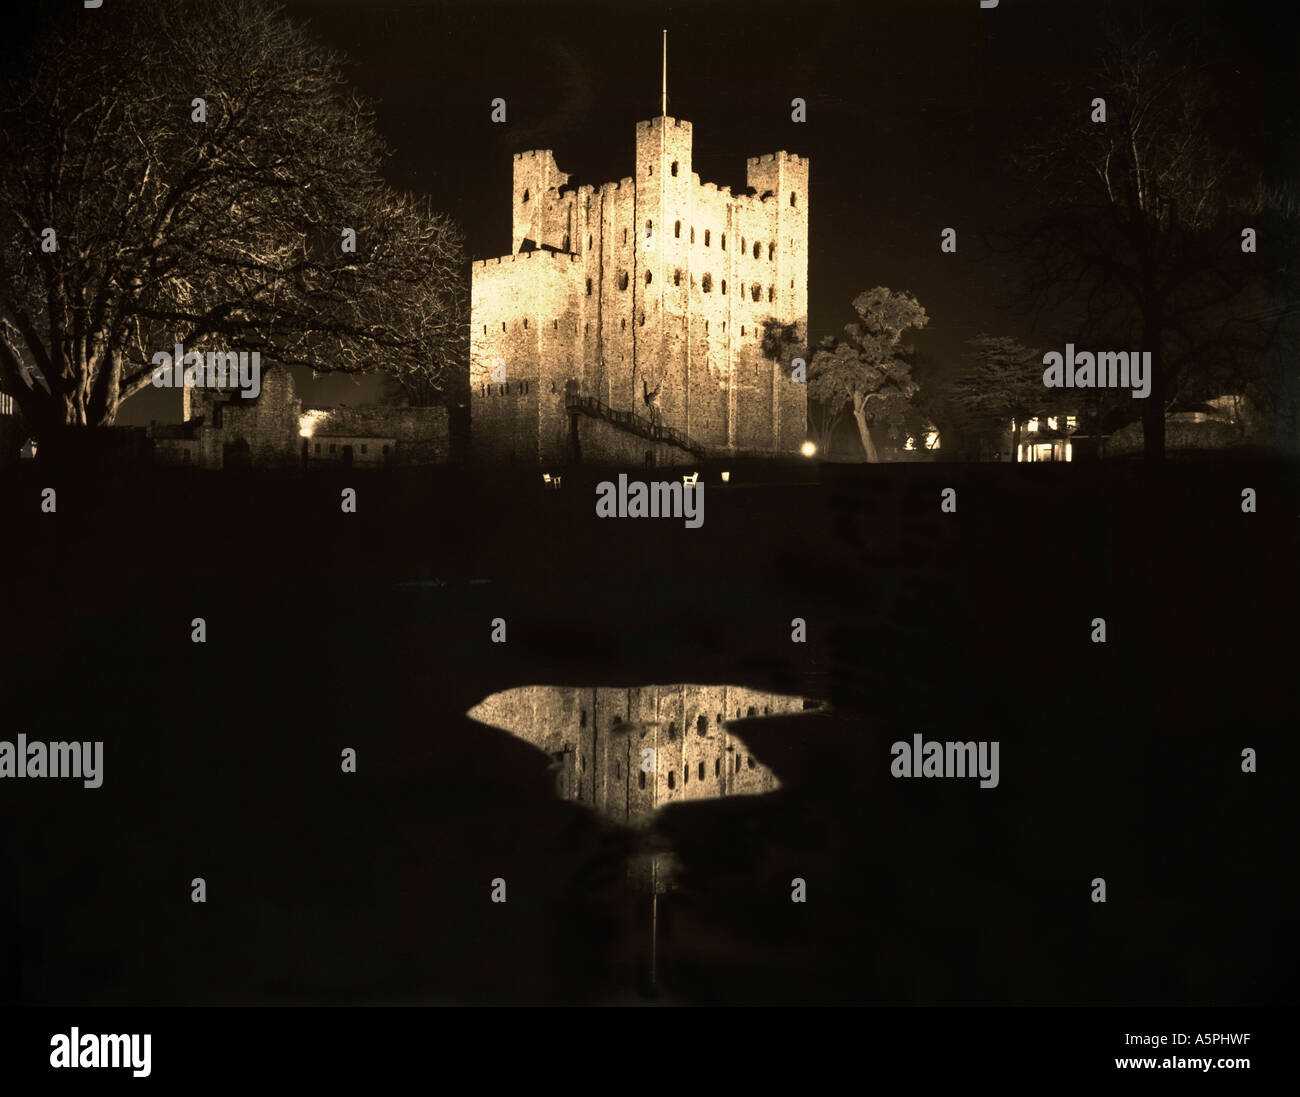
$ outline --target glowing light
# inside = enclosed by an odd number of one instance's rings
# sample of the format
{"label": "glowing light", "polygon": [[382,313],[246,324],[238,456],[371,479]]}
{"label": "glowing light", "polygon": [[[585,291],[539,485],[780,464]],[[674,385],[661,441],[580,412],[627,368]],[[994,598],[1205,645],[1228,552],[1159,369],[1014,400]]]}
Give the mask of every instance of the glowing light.
{"label": "glowing light", "polygon": [[729,477],[730,475],[728,471],[723,471],[721,474],[721,479],[723,483],[729,482]]}
{"label": "glowing light", "polygon": [[301,438],[311,438],[320,424],[328,418],[328,412],[324,410],[311,410],[301,414],[299,418],[299,433]]}
{"label": "glowing light", "polygon": [[811,441],[806,441],[801,447],[801,454],[806,457],[813,457],[817,452],[817,446]]}

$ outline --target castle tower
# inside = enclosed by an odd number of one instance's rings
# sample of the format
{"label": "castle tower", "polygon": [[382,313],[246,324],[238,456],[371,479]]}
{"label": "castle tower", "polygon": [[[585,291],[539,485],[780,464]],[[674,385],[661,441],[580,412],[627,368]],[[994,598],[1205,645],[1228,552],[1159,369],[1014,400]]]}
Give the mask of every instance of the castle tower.
{"label": "castle tower", "polygon": [[800,341],[806,340],[807,304],[808,160],[783,151],[747,161],[748,194],[704,182],[692,170],[692,124],[663,115],[635,126],[633,176],[599,186],[571,186],[549,150],[534,150],[514,156],[512,254],[473,264],[470,381],[473,449],[477,458],[548,464],[561,462],[567,453],[566,385],[621,412],[676,429],[713,451],[795,452],[806,436],[806,385],[790,380],[791,362],[776,362],[762,354],[763,325],[770,320],[796,326]]}

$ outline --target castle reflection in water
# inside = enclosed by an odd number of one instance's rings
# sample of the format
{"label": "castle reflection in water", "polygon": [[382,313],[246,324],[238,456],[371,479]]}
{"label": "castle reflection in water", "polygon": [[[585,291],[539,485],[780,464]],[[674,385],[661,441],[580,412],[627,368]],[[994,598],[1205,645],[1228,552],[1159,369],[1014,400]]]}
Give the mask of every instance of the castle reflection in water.
{"label": "castle reflection in water", "polygon": [[467,713],[470,718],[512,733],[552,756],[558,794],[564,799],[581,802],[610,820],[635,826],[650,823],[657,809],[674,802],[765,793],[780,787],[776,776],[751,755],[742,738],[728,730],[729,722],[804,710],[814,704],[799,697],[762,692],[741,687],[680,684],[611,688],[525,686],[494,693]]}

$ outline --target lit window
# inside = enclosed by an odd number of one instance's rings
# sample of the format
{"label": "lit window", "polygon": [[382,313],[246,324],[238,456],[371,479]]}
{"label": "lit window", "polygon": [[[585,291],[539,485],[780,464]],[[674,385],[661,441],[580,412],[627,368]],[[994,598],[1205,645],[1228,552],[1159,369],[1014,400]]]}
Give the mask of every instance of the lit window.
{"label": "lit window", "polygon": [[1036,432],[1038,429],[1038,420],[1036,417],[1029,420],[1026,427],[1027,431],[1032,432]]}

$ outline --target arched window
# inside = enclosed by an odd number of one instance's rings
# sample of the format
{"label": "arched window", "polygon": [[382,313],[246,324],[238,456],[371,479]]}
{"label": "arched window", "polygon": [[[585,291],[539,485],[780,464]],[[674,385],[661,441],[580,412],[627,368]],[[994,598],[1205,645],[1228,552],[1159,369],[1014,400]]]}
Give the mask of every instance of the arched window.
{"label": "arched window", "polygon": [[769,244],[768,251],[768,257],[769,261],[773,261],[775,254],[775,242]]}
{"label": "arched window", "polygon": [[727,292],[727,283],[725,279],[723,279],[720,286],[721,292],[724,296]]}
{"label": "arched window", "polygon": [[678,174],[678,161],[673,161],[671,165],[671,175],[675,178]]}
{"label": "arched window", "polygon": [[675,238],[680,238],[681,221],[679,220],[675,222],[674,230],[674,234]]}
{"label": "arched window", "polygon": [[753,258],[756,260],[760,258],[761,248],[761,242],[755,241],[753,245],[752,252]]}
{"label": "arched window", "polygon": [[705,294],[711,292],[712,284],[711,274],[707,273],[703,275],[701,286],[702,284],[702,290]]}
{"label": "arched window", "polygon": [[710,230],[706,229],[704,236],[704,243],[705,247],[710,246],[710,237],[711,235]]}
{"label": "arched window", "polygon": [[627,290],[629,282],[628,272],[624,271],[619,274],[619,286],[620,290]]}
{"label": "arched window", "polygon": [[647,269],[645,277],[645,282],[648,286],[652,281],[652,272]]}
{"label": "arched window", "polygon": [[529,191],[527,187],[523,193],[523,199],[522,199],[525,203],[529,201],[530,195]]}
{"label": "arched window", "polygon": [[756,283],[751,286],[751,292],[752,300],[756,302],[760,300],[761,292],[761,287]]}
{"label": "arched window", "polygon": [[754,762],[752,757],[747,755],[746,760],[747,767],[750,769],[754,769]]}
{"label": "arched window", "polygon": [[708,726],[706,716],[702,714],[697,717],[697,733],[702,736],[706,734]]}
{"label": "arched window", "polygon": [[796,193],[792,191],[790,194],[790,206],[794,208],[797,204],[796,197]]}

